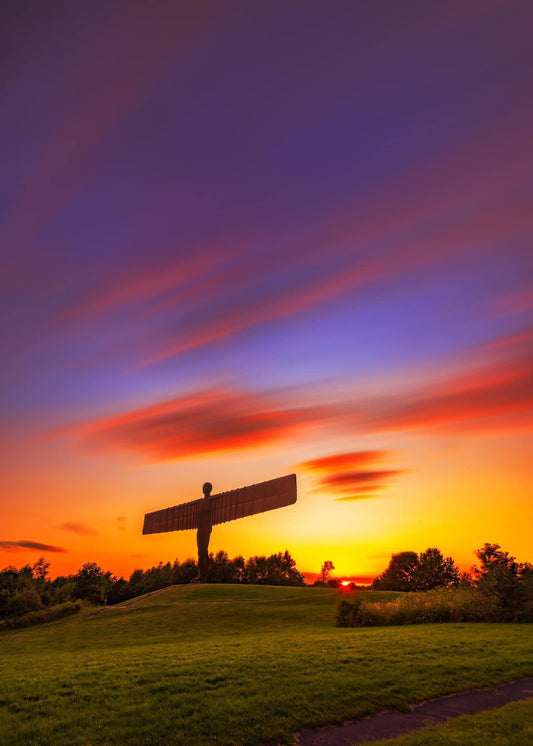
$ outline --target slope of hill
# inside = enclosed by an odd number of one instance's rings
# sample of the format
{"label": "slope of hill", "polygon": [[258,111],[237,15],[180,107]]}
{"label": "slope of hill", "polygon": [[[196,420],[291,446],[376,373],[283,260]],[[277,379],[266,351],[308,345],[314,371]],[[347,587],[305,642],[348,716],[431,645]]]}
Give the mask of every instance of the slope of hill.
{"label": "slope of hill", "polygon": [[205,744],[258,744],[278,740],[290,741],[292,733],[304,726],[314,726],[367,715],[387,707],[404,707],[410,702],[484,684],[493,684],[533,673],[533,647],[529,625],[445,625],[371,629],[339,629],[333,624],[340,593],[329,589],[258,586],[176,586],[104,610],[84,609],[79,615],[40,627],[0,632],[0,744],[173,744],[201,746]]}

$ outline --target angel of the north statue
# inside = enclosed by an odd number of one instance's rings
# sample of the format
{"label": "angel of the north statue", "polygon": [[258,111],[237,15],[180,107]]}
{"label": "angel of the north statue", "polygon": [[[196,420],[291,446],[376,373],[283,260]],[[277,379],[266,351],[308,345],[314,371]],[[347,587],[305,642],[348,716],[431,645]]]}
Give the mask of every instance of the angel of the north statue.
{"label": "angel of the north statue", "polygon": [[208,481],[203,486],[203,498],[146,514],[144,519],[143,534],[149,534],[184,530],[197,529],[198,563],[198,576],[195,580],[206,583],[209,565],[208,546],[213,525],[230,521],[290,505],[296,502],[297,497],[296,474],[291,474],[279,478],[217,494],[211,496],[212,486]]}

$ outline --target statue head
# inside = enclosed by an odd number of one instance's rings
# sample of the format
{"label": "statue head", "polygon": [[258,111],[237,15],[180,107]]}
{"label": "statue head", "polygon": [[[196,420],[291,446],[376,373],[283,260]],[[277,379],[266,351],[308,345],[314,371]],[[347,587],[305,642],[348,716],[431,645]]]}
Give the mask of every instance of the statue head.
{"label": "statue head", "polygon": [[204,496],[204,498],[209,498],[211,492],[213,488],[212,484],[208,482],[207,482],[203,485],[202,489]]}

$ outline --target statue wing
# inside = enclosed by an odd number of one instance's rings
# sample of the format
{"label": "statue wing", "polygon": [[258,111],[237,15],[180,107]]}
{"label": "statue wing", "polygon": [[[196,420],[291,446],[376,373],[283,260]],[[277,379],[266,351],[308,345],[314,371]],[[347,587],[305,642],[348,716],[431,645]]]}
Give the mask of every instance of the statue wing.
{"label": "statue wing", "polygon": [[[271,480],[222,493],[215,494],[209,498],[212,525],[221,523],[283,507],[295,503],[297,498],[296,474],[292,474]],[[142,534],[149,534],[198,528],[198,522],[200,507],[204,502],[205,497],[186,503],[145,514]]]}
{"label": "statue wing", "polygon": [[198,518],[200,505],[203,501],[203,497],[193,501],[168,508],[148,513],[144,516],[143,534],[150,534],[181,530],[194,529],[198,527]]}
{"label": "statue wing", "polygon": [[296,475],[292,474],[271,480],[218,494],[212,496],[211,516],[213,525],[260,513],[279,508],[295,503],[297,498]]}

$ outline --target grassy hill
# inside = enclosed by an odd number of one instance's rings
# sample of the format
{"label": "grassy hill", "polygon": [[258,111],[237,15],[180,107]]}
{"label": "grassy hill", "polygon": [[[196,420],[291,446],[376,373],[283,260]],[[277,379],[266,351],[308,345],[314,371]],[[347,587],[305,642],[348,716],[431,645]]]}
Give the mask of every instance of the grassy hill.
{"label": "grassy hill", "polygon": [[[0,632],[0,744],[22,744],[174,744],[196,746],[207,744],[256,744],[289,739],[295,730],[367,715],[387,707],[404,708],[410,702],[482,685],[489,685],[533,674],[533,645],[530,625],[453,624],[371,629],[335,628],[334,615],[341,594],[331,589],[217,585],[172,587],[104,610],[86,609],[75,616],[39,627]],[[396,594],[372,594],[375,599]]]}

